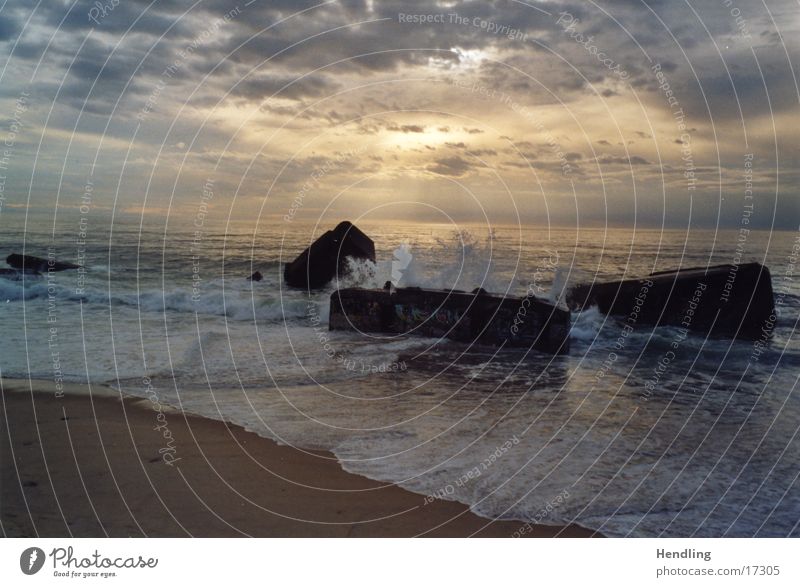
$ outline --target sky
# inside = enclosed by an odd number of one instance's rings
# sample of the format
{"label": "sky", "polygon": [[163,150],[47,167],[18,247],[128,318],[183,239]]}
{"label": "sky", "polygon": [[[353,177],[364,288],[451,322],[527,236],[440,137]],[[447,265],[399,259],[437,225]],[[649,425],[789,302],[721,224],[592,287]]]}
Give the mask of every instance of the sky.
{"label": "sky", "polygon": [[254,0],[179,2],[171,0],[5,1],[0,6],[0,227],[13,225],[25,213],[44,218],[90,209],[119,218],[145,218],[146,222],[243,221],[365,220],[580,226],[752,228],[798,230],[800,210],[798,195],[800,6],[795,0],[756,1],[728,0],[483,1],[479,2]]}

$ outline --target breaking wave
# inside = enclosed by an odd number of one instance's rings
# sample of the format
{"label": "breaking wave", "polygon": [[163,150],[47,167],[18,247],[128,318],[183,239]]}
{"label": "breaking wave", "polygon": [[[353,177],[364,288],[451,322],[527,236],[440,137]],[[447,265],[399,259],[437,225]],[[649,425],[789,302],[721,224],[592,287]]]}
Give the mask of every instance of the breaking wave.
{"label": "breaking wave", "polygon": [[267,321],[296,320],[306,314],[309,301],[315,304],[324,304],[328,298],[323,294],[310,300],[295,292],[273,295],[254,290],[226,290],[224,296],[221,287],[202,294],[194,294],[191,288],[175,288],[171,290],[149,289],[139,293],[117,293],[95,288],[86,287],[80,292],[62,285],[49,285],[41,280],[26,283],[0,280],[0,299],[7,301],[24,301],[47,300],[52,296],[56,302],[79,303],[112,306],[131,306],[147,312],[176,312],[223,316],[233,320],[260,320]]}

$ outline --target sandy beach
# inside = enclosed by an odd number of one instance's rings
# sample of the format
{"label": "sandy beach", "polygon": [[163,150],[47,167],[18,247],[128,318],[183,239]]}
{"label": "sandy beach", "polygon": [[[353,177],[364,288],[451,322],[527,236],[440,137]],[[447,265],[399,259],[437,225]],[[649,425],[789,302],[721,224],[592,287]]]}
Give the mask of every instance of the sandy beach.
{"label": "sandy beach", "polygon": [[[474,515],[462,504],[437,499],[427,504],[424,496],[343,471],[330,453],[302,451],[273,442],[226,423],[164,409],[161,416],[146,399],[121,398],[111,389],[68,385],[60,395],[52,382],[4,379],[2,383],[2,477],[0,485],[0,516],[4,536],[83,537],[178,537],[185,536],[216,537],[252,536],[261,537],[510,537],[520,534],[529,537],[588,537],[594,534],[580,527],[527,526],[517,521],[492,521]],[[165,438],[163,420],[167,419],[170,438]]]}

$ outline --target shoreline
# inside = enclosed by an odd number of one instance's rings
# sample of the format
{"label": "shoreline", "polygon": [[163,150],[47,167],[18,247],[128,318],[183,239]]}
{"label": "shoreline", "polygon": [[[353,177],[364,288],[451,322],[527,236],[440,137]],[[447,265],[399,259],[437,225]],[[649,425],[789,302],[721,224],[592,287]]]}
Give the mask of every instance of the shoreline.
{"label": "shoreline", "polygon": [[[600,535],[579,526],[530,525],[516,521],[495,521],[479,517],[458,501],[426,500],[426,496],[344,471],[332,453],[286,447],[226,422],[187,414],[173,408],[154,409],[148,399],[123,396],[108,387],[82,384],[63,384],[64,394],[58,398],[54,382],[3,378],[0,382],[2,389],[2,426],[9,428],[0,441],[0,519],[4,536],[78,537],[179,536],[218,537],[248,536],[259,537],[508,537],[521,534],[527,537],[586,537]],[[168,421],[169,437],[165,435],[164,421]]]}

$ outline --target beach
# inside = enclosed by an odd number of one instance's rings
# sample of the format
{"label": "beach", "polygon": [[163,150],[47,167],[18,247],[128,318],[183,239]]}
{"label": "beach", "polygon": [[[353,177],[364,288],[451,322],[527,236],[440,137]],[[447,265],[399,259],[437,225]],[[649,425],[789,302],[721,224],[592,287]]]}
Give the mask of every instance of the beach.
{"label": "beach", "polygon": [[[794,234],[752,233],[749,242],[769,251],[779,309],[770,344],[686,334],[675,328],[623,323],[593,307],[571,314],[570,352],[555,357],[532,349],[497,349],[422,336],[374,337],[329,329],[328,311],[335,285],[312,291],[283,288],[281,250],[300,251],[307,243],[298,224],[282,244],[278,225],[254,243],[261,259],[253,266],[253,242],[246,232],[218,234],[200,261],[203,277],[197,298],[185,246],[192,234],[178,231],[168,237],[136,227],[114,228],[113,237],[86,247],[86,276],[67,271],[22,281],[0,279],[0,329],[4,334],[0,372],[6,383],[15,453],[31,461],[22,467],[36,486],[27,487],[40,534],[67,534],[67,525],[55,504],[29,411],[32,386],[40,424],[56,426],[42,435],[49,470],[66,507],[84,534],[187,535],[406,535],[536,534],[521,526],[485,527],[485,520],[515,520],[558,527],[576,524],[607,536],[795,536],[799,495],[792,490],[798,464],[800,402],[793,391],[800,355],[794,330],[800,303],[800,283],[786,281],[795,245]],[[377,267],[351,276],[361,287],[380,287],[391,274],[393,254],[406,243],[414,258],[401,277],[406,287],[474,289],[524,296],[528,290],[554,301],[565,288],[602,268],[601,278],[611,279],[625,266],[631,275],[648,275],[656,256],[662,269],[724,261],[735,254],[735,233],[725,233],[726,249],[705,231],[665,254],[658,231],[527,231],[523,270],[516,267],[519,250],[512,230],[496,229],[491,246],[477,237],[470,241],[470,259],[462,269],[460,237],[443,228],[374,224],[365,229],[376,241]],[[0,248],[48,251],[50,233],[0,232]],[[4,489],[19,516],[2,522],[17,533],[34,534],[14,473]],[[88,490],[82,491],[65,424],[71,435]],[[246,279],[256,266],[264,276],[260,283]],[[56,242],[61,251],[71,246],[64,231]],[[90,380],[96,401],[82,404]],[[140,459],[130,448],[131,439],[147,454]],[[115,477],[131,509],[129,514],[114,484]],[[54,380],[65,387],[55,403]],[[552,247],[560,259],[542,256]]]}
{"label": "beach", "polygon": [[[303,451],[273,442],[225,422],[185,414],[162,406],[158,412],[148,400],[120,396],[109,388],[66,383],[60,391],[52,381],[2,379],[2,482],[0,486],[0,517],[5,537],[182,537],[406,537],[417,536],[440,537],[589,537],[594,533],[578,526],[528,526],[518,521],[492,521],[473,514],[465,505],[452,501],[427,499],[421,495],[343,471],[331,454],[323,451]],[[170,438],[165,438],[162,423],[168,417]]]}

